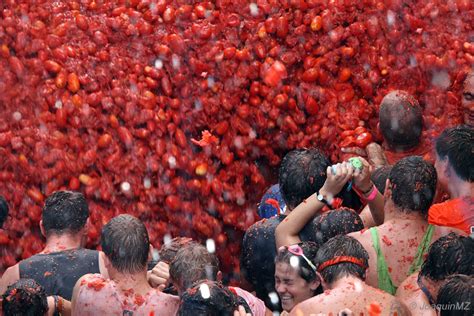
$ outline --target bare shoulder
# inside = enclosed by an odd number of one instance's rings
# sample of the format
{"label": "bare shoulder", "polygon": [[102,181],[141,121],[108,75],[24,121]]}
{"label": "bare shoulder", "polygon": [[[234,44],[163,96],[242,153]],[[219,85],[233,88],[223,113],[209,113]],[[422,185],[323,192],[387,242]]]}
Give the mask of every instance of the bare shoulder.
{"label": "bare shoulder", "polygon": [[414,292],[418,289],[417,282],[418,273],[413,273],[408,277],[400,284],[398,288],[395,296],[398,298],[403,300],[405,298],[413,295],[413,291]]}
{"label": "bare shoulder", "polygon": [[393,298],[390,304],[390,310],[389,315],[408,316],[412,315],[411,314],[410,310],[408,308],[403,302],[396,298]]}
{"label": "bare shoulder", "polygon": [[6,291],[7,287],[17,281],[20,277],[19,268],[19,264],[16,264],[6,269],[0,281],[0,294],[2,294]]}

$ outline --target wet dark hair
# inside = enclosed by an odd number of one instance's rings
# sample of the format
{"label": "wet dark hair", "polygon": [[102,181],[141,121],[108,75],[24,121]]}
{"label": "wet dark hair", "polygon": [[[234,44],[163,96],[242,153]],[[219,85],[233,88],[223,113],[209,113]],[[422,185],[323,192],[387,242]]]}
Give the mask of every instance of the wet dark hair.
{"label": "wet dark hair", "polygon": [[3,314],[6,316],[31,316],[44,315],[48,310],[47,296],[43,287],[38,284],[34,279],[20,279],[9,286],[2,296],[3,301],[2,302]]}
{"label": "wet dark hair", "polygon": [[[362,260],[365,266],[368,267],[368,254],[360,242],[355,239],[355,238],[344,235],[339,235],[331,239],[319,248],[315,259],[317,267],[326,262],[338,256],[350,256]],[[346,262],[342,262],[337,264],[329,266],[320,271],[319,272],[326,283],[330,284],[345,276],[354,276],[360,278],[361,280],[365,280],[366,274],[366,269],[354,263]]]}
{"label": "wet dark hair", "polygon": [[205,247],[195,242],[191,242],[179,250],[170,265],[170,275],[173,282],[181,291],[184,291],[197,282],[203,280],[210,280],[215,281],[219,270],[219,261],[215,253],[209,253]]}
{"label": "wet dark hair", "polygon": [[65,191],[56,191],[46,199],[42,214],[43,226],[47,235],[52,234],[77,233],[84,227],[89,216],[89,209],[85,198],[83,194],[79,192]]}
{"label": "wet dark hair", "polygon": [[423,125],[422,110],[417,100],[411,95],[404,91],[396,90],[387,94],[383,99],[380,105],[379,116],[380,126],[380,130],[385,140],[390,148],[404,150],[410,149],[416,147],[419,143]]}
{"label": "wet dark hair", "polygon": [[279,180],[280,190],[287,206],[292,209],[299,205],[302,201],[318,191],[323,185],[326,179],[326,170],[331,164],[328,158],[319,150],[314,148],[312,149],[298,149],[291,151],[285,155],[281,163],[279,171]]}
{"label": "wet dark hair", "polygon": [[431,245],[426,259],[421,269],[420,274],[422,276],[427,277],[435,281],[439,281],[444,279],[450,275],[457,274],[474,274],[474,240],[469,237],[461,236],[453,232],[438,239]]}
{"label": "wet dark hair", "polygon": [[359,215],[352,209],[346,207],[342,207],[335,210],[329,211],[317,216],[313,221],[315,224],[315,242],[319,245],[323,244],[333,237],[339,235],[343,235],[362,230],[364,226],[363,222]]}
{"label": "wet dark hair", "polygon": [[445,129],[437,139],[435,147],[438,157],[443,160],[448,159],[449,164],[454,170],[458,176],[460,178],[465,181],[472,182],[474,181],[474,161],[473,157],[474,149],[474,129],[467,125],[459,125],[451,128]]}
{"label": "wet dark hair", "polygon": [[102,229],[101,242],[102,250],[110,261],[113,267],[122,273],[136,273],[141,271],[146,268],[147,261],[149,253],[149,238],[147,230],[143,223],[139,219],[127,214],[122,214],[111,219]]}
{"label": "wet dark hair", "polygon": [[[275,259],[275,263],[285,263],[290,265],[290,259],[295,256],[298,260],[298,272],[299,276],[307,282],[311,282],[317,279],[316,273],[302,257],[296,256],[289,251],[287,247],[281,247],[279,250]],[[314,260],[316,256],[318,249],[318,245],[313,242],[302,242],[298,244],[302,249],[305,256],[314,264]]]}
{"label": "wet dark hair", "polygon": [[474,300],[474,275],[466,275],[458,274],[449,277],[439,291],[436,304],[440,309],[440,316],[469,316],[473,315],[473,310],[472,303]]}
{"label": "wet dark hair", "polygon": [[[242,305],[245,309],[247,313],[252,313],[246,301],[228,288],[217,282],[206,281],[187,290],[181,297],[181,303],[178,310],[177,315],[182,316],[192,315],[201,316],[232,316],[235,310],[238,310],[238,306]],[[207,286],[209,289],[210,296],[203,295],[203,291],[201,291],[201,286]]]}
{"label": "wet dark hair", "polygon": [[163,261],[167,263],[171,263],[176,256],[177,253],[181,248],[186,246],[192,242],[192,239],[187,237],[175,237],[167,244],[162,245],[161,249],[159,251],[159,255],[160,261]]}
{"label": "wet dark hair", "polygon": [[371,180],[374,184],[379,192],[384,195],[385,190],[386,180],[387,180],[392,169],[392,166],[388,165],[386,166],[382,166],[374,170],[371,175]]}
{"label": "wet dark hair", "polygon": [[4,223],[6,220],[8,216],[9,212],[9,208],[5,198],[2,196],[0,196],[0,228],[2,228]]}
{"label": "wet dark hair", "polygon": [[[299,149],[293,150],[286,154],[281,163],[279,171],[279,181],[280,191],[285,203],[290,210],[296,207],[307,198],[320,190],[326,180],[326,168],[332,164],[325,154],[318,149],[313,148],[311,149]],[[347,191],[347,183],[338,195],[343,201],[343,205],[349,207],[356,209],[361,208],[362,204],[357,194],[351,190]]]}
{"label": "wet dark hair", "polygon": [[424,161],[420,156],[409,156],[398,161],[393,167],[390,173],[389,177],[392,193],[392,199],[395,205],[405,211],[417,211],[426,216],[435,195],[437,179],[437,175],[434,167],[431,163]]}

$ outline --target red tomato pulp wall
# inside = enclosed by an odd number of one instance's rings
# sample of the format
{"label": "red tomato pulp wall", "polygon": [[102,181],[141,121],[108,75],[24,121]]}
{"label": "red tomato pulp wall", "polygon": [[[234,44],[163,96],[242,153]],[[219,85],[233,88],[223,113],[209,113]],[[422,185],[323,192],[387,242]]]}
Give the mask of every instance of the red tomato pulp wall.
{"label": "red tomato pulp wall", "polygon": [[[70,189],[84,192],[90,204],[93,227],[89,233],[89,247],[97,246],[102,225],[115,215],[126,211],[145,221],[154,245],[159,248],[165,234],[192,236],[201,239],[214,238],[225,271],[238,267],[238,256],[242,231],[256,220],[255,209],[260,194],[275,178],[275,171],[284,153],[296,147],[322,146],[334,160],[339,158],[341,142],[350,143],[351,139],[342,138],[360,125],[366,127],[376,140],[377,108],[383,95],[393,89],[405,89],[417,97],[424,108],[425,136],[430,140],[444,128],[460,122],[460,90],[463,74],[474,62],[473,25],[474,13],[471,1],[318,1],[314,0],[196,1],[137,0],[25,1],[4,0],[0,5],[0,192],[10,203],[12,215],[0,237],[3,268],[35,253],[43,247],[38,228],[44,198],[55,190]],[[204,147],[195,145],[205,129],[219,140]]]}

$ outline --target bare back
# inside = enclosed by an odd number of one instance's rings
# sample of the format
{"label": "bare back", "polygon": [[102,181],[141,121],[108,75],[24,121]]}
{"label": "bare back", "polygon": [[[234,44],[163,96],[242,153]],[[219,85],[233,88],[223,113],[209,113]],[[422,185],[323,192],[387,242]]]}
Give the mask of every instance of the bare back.
{"label": "bare back", "polygon": [[[388,221],[380,226],[376,227],[379,238],[379,244],[387,265],[389,273],[394,285],[398,287],[408,276],[410,267],[414,260],[419,246],[422,242],[423,238],[428,227],[428,222],[411,219],[398,219]],[[348,235],[355,238],[362,244],[369,254],[369,267],[367,271],[366,283],[374,287],[378,287],[377,258],[371,234],[369,230],[352,233]],[[439,227],[435,227],[433,235],[429,243],[430,244],[450,231]]]}
{"label": "bare back", "polygon": [[152,289],[144,295],[134,293],[134,289],[122,290],[117,287],[114,281],[106,279],[99,274],[91,274],[83,277],[76,285],[77,289],[77,293],[73,299],[73,315],[147,315],[160,316],[175,315],[179,306],[179,298],[171,295],[165,294],[155,289]]}
{"label": "bare back", "polygon": [[409,315],[407,308],[398,300],[394,296],[367,285],[362,282],[355,284],[350,282],[345,285],[332,290],[328,290],[321,294],[303,302],[294,307],[289,315],[308,315],[321,313],[326,314],[338,315],[339,312],[345,309],[349,309],[355,315],[396,315],[400,316]]}

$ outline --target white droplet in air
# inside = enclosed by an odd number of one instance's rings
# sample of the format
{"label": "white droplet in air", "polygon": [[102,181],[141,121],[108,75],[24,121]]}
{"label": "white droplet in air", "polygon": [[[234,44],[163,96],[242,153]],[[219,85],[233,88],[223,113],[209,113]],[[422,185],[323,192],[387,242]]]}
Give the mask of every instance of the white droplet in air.
{"label": "white droplet in air", "polygon": [[251,129],[249,133],[249,138],[251,139],[255,139],[257,135],[254,129]]}
{"label": "white droplet in air", "polygon": [[276,292],[272,292],[268,294],[269,297],[271,302],[275,305],[278,304],[279,300],[278,294]]}
{"label": "white droplet in air", "polygon": [[242,206],[244,205],[246,201],[245,197],[238,197],[236,200],[237,205]]}
{"label": "white droplet in air", "polygon": [[168,162],[171,169],[175,169],[176,167],[176,158],[174,156],[170,156],[168,159]]}
{"label": "white droplet in air", "polygon": [[273,314],[271,315],[276,316],[280,316],[280,313],[277,311],[273,311]]}
{"label": "white droplet in air", "polygon": [[180,61],[179,57],[175,54],[173,54],[172,57],[172,65],[175,70],[178,70],[180,67]]}
{"label": "white droplet in air", "polygon": [[196,99],[194,103],[195,109],[199,111],[202,110],[202,102],[198,99]]}
{"label": "white droplet in air", "polygon": [[249,6],[251,15],[255,17],[256,16],[258,16],[259,12],[259,11],[258,7],[256,3],[251,3]]}
{"label": "white droplet in air", "polygon": [[126,193],[130,191],[131,187],[130,183],[125,181],[121,183],[121,188],[122,192]]}
{"label": "white droplet in air", "polygon": [[163,238],[164,244],[165,245],[167,245],[171,243],[172,238],[170,234],[166,234],[166,236],[165,234]]}
{"label": "white droplet in air", "polygon": [[210,76],[210,77],[207,78],[207,80],[208,88],[212,89],[213,85],[214,87],[215,82],[214,78]]}
{"label": "white droplet in air", "polygon": [[61,109],[63,105],[61,101],[59,100],[57,100],[54,105],[55,108],[57,109]]}
{"label": "white droplet in air", "polygon": [[145,177],[143,181],[143,186],[144,184],[145,189],[150,189],[151,187],[151,179],[147,177]]}
{"label": "white droplet in air", "polygon": [[29,15],[23,14],[21,17],[21,19],[24,24],[28,24],[30,20],[28,16]]}
{"label": "white droplet in air", "polygon": [[451,84],[450,76],[449,75],[447,71],[443,70],[439,71],[434,72],[432,77],[431,84],[441,89],[445,90],[449,88]]}
{"label": "white droplet in air", "polygon": [[417,61],[415,56],[414,55],[410,56],[409,61],[410,68],[411,67],[416,67],[417,65]]}
{"label": "white droplet in air", "polygon": [[291,256],[290,259],[290,264],[293,268],[297,268],[299,265],[299,261],[298,257],[294,256]]}
{"label": "white droplet in air", "polygon": [[206,284],[201,284],[199,288],[202,298],[206,299],[210,298],[210,290],[208,285]]}
{"label": "white droplet in air", "polygon": [[215,243],[216,242],[212,239],[207,239],[206,242],[206,247],[208,252],[211,253],[215,253],[216,248]]}
{"label": "white droplet in air", "polygon": [[156,14],[157,12],[157,5],[154,3],[150,3],[149,7],[152,14]]}
{"label": "white droplet in air", "polygon": [[20,121],[22,118],[22,114],[20,112],[16,111],[17,112],[14,112],[12,116],[15,121]]}
{"label": "white droplet in air", "polygon": [[131,84],[130,87],[130,91],[134,94],[136,94],[138,91],[138,89],[136,85],[135,84]]}
{"label": "white droplet in air", "polygon": [[163,67],[163,63],[161,59],[156,59],[154,63],[154,67],[158,69],[162,69]]}
{"label": "white droplet in air", "polygon": [[237,149],[243,149],[243,142],[241,137],[240,136],[236,136],[234,140],[234,144]]}
{"label": "white droplet in air", "polygon": [[392,26],[395,22],[395,13],[393,11],[389,10],[387,12],[387,22],[388,26]]}

